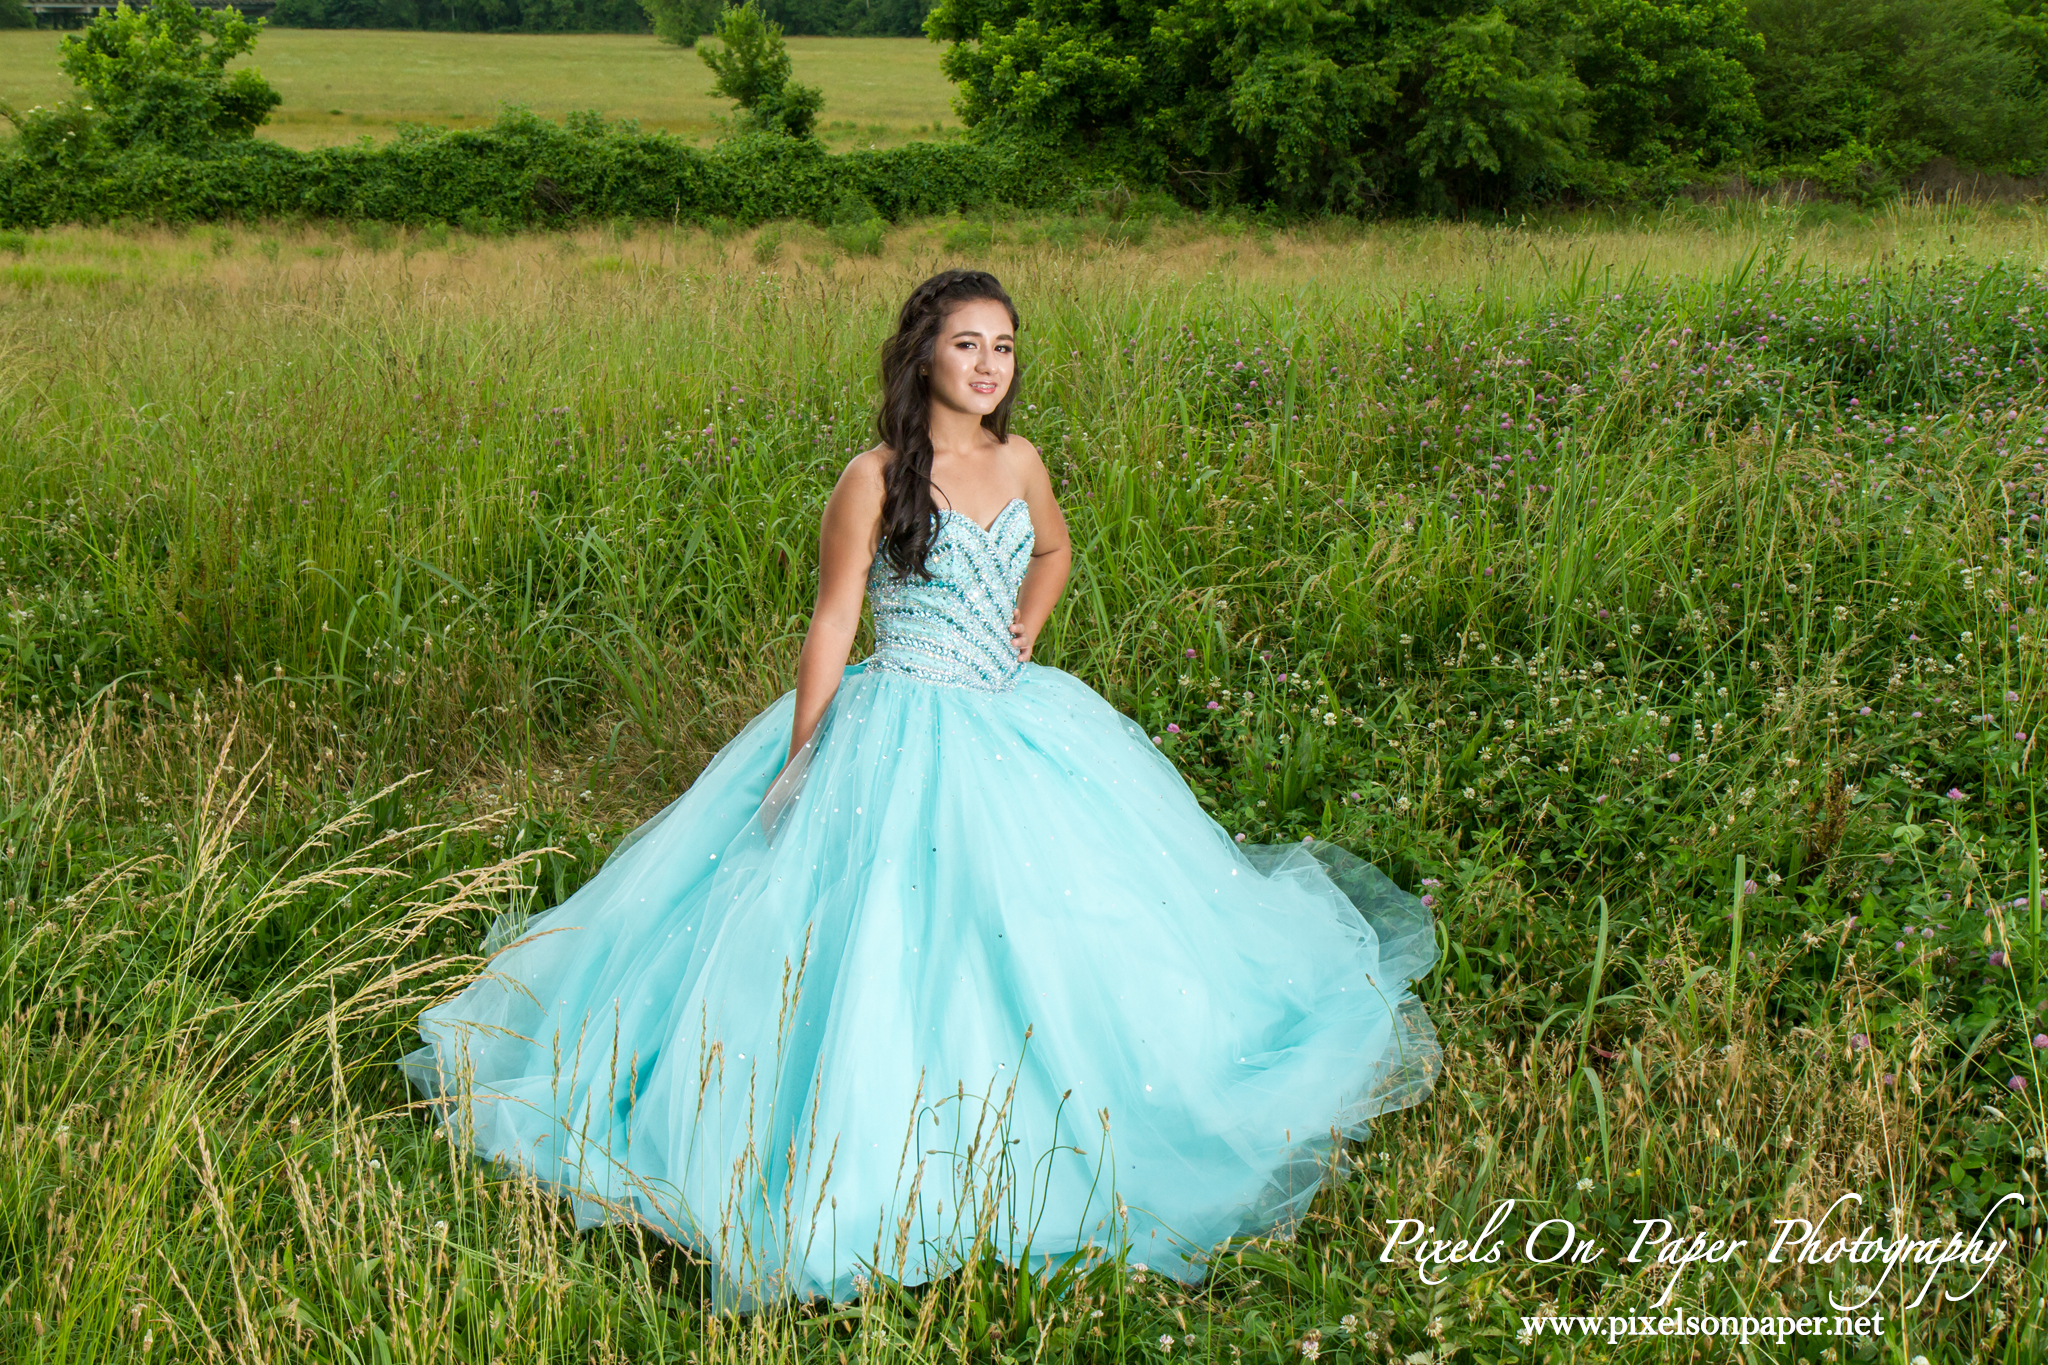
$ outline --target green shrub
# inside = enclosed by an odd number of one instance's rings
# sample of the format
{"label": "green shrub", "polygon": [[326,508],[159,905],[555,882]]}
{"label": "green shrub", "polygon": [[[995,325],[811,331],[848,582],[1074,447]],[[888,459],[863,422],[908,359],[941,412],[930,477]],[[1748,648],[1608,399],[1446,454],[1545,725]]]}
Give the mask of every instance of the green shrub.
{"label": "green shrub", "polygon": [[0,227],[38,227],[61,222],[133,219],[179,222],[302,216],[413,224],[448,222],[480,236],[533,225],[632,219],[753,225],[781,218],[829,222],[863,204],[881,221],[973,210],[1000,203],[1023,207],[1065,207],[1087,185],[1083,170],[1054,153],[1028,147],[977,143],[915,144],[891,150],[830,155],[815,141],[772,134],[741,135],[704,150],[672,136],[586,118],[561,125],[515,109],[482,130],[409,129],[390,143],[297,150],[255,138],[223,142],[186,156],[156,147],[0,150]]}
{"label": "green shrub", "polygon": [[851,256],[880,256],[885,242],[886,226],[880,218],[871,218],[864,221],[836,225],[827,231],[834,245]]}
{"label": "green shrub", "polygon": [[139,13],[121,2],[114,11],[100,11],[81,36],[67,36],[60,45],[59,66],[79,88],[79,112],[91,113],[93,129],[115,147],[150,145],[190,152],[222,139],[248,139],[282,98],[258,73],[245,67],[229,74],[227,63],[252,51],[260,29],[231,8],[197,10],[189,0],[155,0]]}
{"label": "green shrub", "polygon": [[963,224],[948,231],[944,240],[945,249],[950,253],[974,253],[986,250],[993,243],[993,232],[989,225],[979,222]]}
{"label": "green shrub", "polygon": [[35,27],[35,17],[23,0],[0,0],[0,29],[23,29]]}
{"label": "green shrub", "polygon": [[779,25],[767,19],[756,0],[730,6],[719,17],[715,31],[723,46],[700,49],[699,55],[715,75],[714,92],[735,101],[742,113],[742,126],[749,130],[779,132],[803,139],[811,136],[824,99],[820,89],[791,82],[791,64]]}

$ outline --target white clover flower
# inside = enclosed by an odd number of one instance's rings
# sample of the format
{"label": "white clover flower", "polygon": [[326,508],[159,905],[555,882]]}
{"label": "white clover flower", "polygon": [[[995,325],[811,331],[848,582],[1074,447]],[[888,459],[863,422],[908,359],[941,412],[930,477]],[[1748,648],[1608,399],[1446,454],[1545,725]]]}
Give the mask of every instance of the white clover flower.
{"label": "white clover flower", "polygon": [[1590,1191],[1595,1188],[1595,1181],[1588,1177],[1582,1177],[1576,1184],[1577,1190],[1582,1193]]}
{"label": "white clover flower", "polygon": [[1170,1354],[1175,1343],[1175,1339],[1170,1335],[1162,1335],[1159,1339],[1158,1343],[1160,1349],[1163,1353]]}

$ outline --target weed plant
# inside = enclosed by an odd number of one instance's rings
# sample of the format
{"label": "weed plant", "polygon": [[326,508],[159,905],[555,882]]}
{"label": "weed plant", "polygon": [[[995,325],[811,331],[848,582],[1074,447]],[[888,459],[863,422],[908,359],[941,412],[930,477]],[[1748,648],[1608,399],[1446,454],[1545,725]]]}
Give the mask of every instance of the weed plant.
{"label": "weed plant", "polygon": [[[26,234],[1,280],[0,446],[10,507],[0,527],[0,963],[0,1349],[19,1360],[890,1361],[1733,1359],[2035,1361],[2043,1349],[2039,1207],[2048,1044],[2032,755],[2041,718],[2047,280],[2037,219],[1921,208],[1822,224],[1755,207],[1636,223],[1264,231],[1249,223],[1150,224],[1145,242],[1073,219],[900,227],[871,255],[822,257],[652,226],[548,237],[342,239],[292,225],[224,236],[90,230]],[[1044,450],[1076,536],[1077,574],[1036,656],[1084,678],[1153,733],[1225,827],[1246,840],[1333,839],[1430,897],[1445,954],[1422,987],[1449,1059],[1432,1101],[1381,1123],[1292,1239],[1235,1247],[1197,1292],[1130,1265],[1038,1278],[980,1260],[935,1289],[734,1316],[705,1311],[689,1259],[629,1230],[575,1233],[558,1201],[451,1148],[410,1104],[394,1066],[420,1002],[460,983],[493,916],[557,903],[789,680],[812,596],[816,518],[839,467],[868,443],[875,346],[910,282],[966,252],[998,269],[1025,312],[1018,427]],[[1846,1191],[1865,1201],[1839,1230],[1966,1236],[1991,1209],[2012,1246],[1974,1294],[1910,1308],[1921,1280],[1849,1264],[1765,1264],[1776,1218],[1816,1218]],[[1875,1286],[1884,1340],[1531,1339],[1523,1314],[1651,1312],[1827,1314]],[[1506,1198],[1508,1256],[1425,1279],[1409,1253],[1381,1259],[1392,1218],[1471,1233]],[[1643,1218],[1751,1243],[1740,1264],[1683,1271],[1623,1260]],[[1608,1247],[1599,1259],[1533,1265],[1519,1249],[1551,1217]]]}

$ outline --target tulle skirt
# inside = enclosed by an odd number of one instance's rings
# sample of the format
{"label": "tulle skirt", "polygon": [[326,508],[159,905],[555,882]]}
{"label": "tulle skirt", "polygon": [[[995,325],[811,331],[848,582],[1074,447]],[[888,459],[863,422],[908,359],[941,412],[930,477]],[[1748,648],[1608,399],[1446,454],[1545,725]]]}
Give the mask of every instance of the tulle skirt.
{"label": "tulle skirt", "polygon": [[1036,1265],[1119,1254],[1186,1281],[1201,1278],[1207,1255],[1232,1235],[1292,1231],[1340,1144],[1378,1114],[1423,1098],[1442,1063],[1430,1020],[1405,986],[1435,960],[1429,912],[1370,866],[1328,843],[1239,847],[1142,731],[1072,675],[1034,664],[998,694],[853,665],[811,743],[783,776],[794,694],[769,706],[724,747],[691,788],[621,843],[590,882],[550,912],[493,927],[485,974],[419,1020],[425,1045],[402,1065],[474,1151],[509,1162],[572,1198],[578,1222],[641,1221],[708,1259],[721,1300],[742,1306],[785,1294],[853,1298],[872,1275],[918,1284],[985,1252]]}

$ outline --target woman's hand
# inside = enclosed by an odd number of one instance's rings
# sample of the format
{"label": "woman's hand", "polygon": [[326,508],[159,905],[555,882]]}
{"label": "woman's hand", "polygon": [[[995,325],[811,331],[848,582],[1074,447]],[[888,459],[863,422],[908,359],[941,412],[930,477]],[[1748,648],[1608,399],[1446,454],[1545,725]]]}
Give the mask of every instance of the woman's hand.
{"label": "woman's hand", "polygon": [[1021,607],[1013,611],[1013,618],[1010,626],[1011,642],[1020,662],[1029,662],[1034,642],[1034,635],[1025,628],[1022,619],[1022,611]]}

